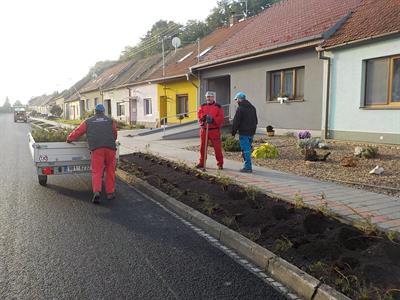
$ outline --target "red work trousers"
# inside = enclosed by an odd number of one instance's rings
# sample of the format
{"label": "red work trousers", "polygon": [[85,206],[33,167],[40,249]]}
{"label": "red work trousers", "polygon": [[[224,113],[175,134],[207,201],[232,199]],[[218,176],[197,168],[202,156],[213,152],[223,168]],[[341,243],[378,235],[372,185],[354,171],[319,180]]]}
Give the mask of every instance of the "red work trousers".
{"label": "red work trousers", "polygon": [[92,188],[94,193],[102,191],[102,178],[105,171],[105,189],[107,194],[115,192],[115,180],[116,160],[115,156],[117,151],[109,148],[99,148],[92,151],[91,154],[92,181]]}
{"label": "red work trousers", "polygon": [[[217,161],[217,165],[222,167],[223,165],[223,158],[221,142],[220,130],[218,129],[209,129],[208,134],[209,143],[211,142],[212,145],[214,149],[215,155]],[[200,159],[199,163],[200,165],[204,165],[205,153],[206,131],[206,129],[201,128],[200,133]]]}

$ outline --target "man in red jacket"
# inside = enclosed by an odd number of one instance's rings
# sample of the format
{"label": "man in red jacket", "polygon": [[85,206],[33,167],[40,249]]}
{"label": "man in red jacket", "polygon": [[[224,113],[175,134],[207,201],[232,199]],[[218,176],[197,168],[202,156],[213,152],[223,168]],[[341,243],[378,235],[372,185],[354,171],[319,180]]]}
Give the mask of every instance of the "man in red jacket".
{"label": "man in red jacket", "polygon": [[199,163],[195,166],[198,168],[204,168],[205,152],[206,141],[206,128],[208,125],[208,139],[211,143],[214,149],[215,154],[217,162],[218,169],[223,169],[223,157],[221,143],[221,136],[220,129],[223,123],[224,119],[224,111],[222,107],[216,101],[216,96],[215,92],[207,91],[205,95],[206,97],[206,103],[202,104],[198,112],[198,118],[201,129],[200,130],[200,158]]}
{"label": "man in red jacket", "polygon": [[107,195],[107,199],[111,200],[115,198],[115,189],[116,151],[117,127],[115,121],[104,115],[105,107],[101,104],[97,104],[95,110],[95,115],[92,117],[82,122],[67,138],[67,142],[70,143],[77,139],[81,136],[86,133],[87,138],[91,155],[92,183],[93,195],[92,202],[98,204],[100,201],[100,195],[102,188],[102,177],[105,170],[106,178],[105,188]]}

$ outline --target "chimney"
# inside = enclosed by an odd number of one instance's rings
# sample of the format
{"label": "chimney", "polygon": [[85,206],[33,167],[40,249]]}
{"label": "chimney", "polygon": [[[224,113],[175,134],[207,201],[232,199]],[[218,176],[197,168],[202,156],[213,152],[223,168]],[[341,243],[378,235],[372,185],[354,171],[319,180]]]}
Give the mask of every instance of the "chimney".
{"label": "chimney", "polygon": [[230,26],[232,26],[236,24],[236,22],[237,24],[240,18],[240,15],[238,15],[234,12],[232,12],[232,13],[229,20]]}

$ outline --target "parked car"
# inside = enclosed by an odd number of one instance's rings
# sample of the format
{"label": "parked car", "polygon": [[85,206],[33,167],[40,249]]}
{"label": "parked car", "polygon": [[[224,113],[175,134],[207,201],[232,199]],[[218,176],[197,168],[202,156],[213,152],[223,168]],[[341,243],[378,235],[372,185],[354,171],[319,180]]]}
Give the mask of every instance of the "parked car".
{"label": "parked car", "polygon": [[21,121],[25,122],[26,123],[28,119],[27,114],[25,108],[20,107],[16,107],[15,109],[14,107],[14,122]]}

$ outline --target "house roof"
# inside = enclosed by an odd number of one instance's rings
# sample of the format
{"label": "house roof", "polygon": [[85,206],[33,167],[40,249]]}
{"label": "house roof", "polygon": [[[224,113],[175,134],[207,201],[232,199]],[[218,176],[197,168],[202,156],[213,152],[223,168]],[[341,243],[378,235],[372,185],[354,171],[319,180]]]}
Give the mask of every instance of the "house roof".
{"label": "house roof", "polygon": [[[210,51],[238,32],[248,24],[253,18],[238,22],[232,26],[227,26],[218,28],[211,33],[201,39],[200,40],[200,53],[198,50],[198,42],[192,43],[184,47],[171,52],[166,58],[165,71],[165,76],[163,74],[162,66],[151,75],[149,79],[160,79],[164,77],[182,76],[186,75],[189,71],[190,67],[195,65],[199,62],[197,58],[198,54],[206,51]],[[206,54],[199,59],[201,60]]]}
{"label": "house roof", "polygon": [[253,55],[260,53],[267,52],[272,49],[302,42],[321,39],[328,34],[348,15],[350,11],[356,7],[361,0],[283,0],[269,7],[255,17],[242,29],[232,37],[213,49],[198,66],[206,65],[221,61],[228,61],[239,57],[243,57]]}
{"label": "house roof", "polygon": [[370,38],[379,37],[384,35],[388,35],[400,32],[400,0],[363,0],[359,6],[355,10],[352,15],[342,27],[329,39],[322,44],[322,48],[328,48],[343,45],[347,43],[363,40]]}
{"label": "house roof", "polygon": [[91,80],[84,85],[79,91],[80,93],[84,93],[100,89],[104,89],[106,88],[124,72],[134,63],[131,59],[130,61],[127,61],[119,63],[105,70],[99,75],[94,79]]}
{"label": "house roof", "polygon": [[123,73],[114,81],[107,88],[110,89],[123,86],[127,86],[135,83],[144,81],[156,70],[161,67],[162,58],[162,54],[155,54],[155,55],[145,58],[138,60],[134,60],[127,70]]}

